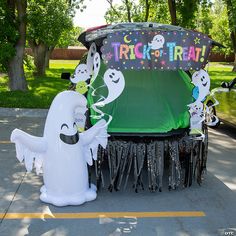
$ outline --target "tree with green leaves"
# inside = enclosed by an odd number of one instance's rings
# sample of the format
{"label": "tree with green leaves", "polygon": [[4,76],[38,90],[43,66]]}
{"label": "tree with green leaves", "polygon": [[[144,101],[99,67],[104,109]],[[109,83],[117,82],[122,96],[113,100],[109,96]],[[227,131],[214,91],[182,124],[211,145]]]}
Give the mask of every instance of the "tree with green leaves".
{"label": "tree with green leaves", "polygon": [[198,7],[201,1],[208,1],[206,0],[198,0],[194,1],[184,0],[140,0],[136,1],[126,0],[122,0],[122,4],[114,4],[113,0],[107,0],[110,6],[110,9],[106,13],[105,17],[108,23],[115,22],[134,22],[141,21],[139,22],[154,21],[156,22],[177,25],[188,28],[195,28],[196,24],[195,23],[196,15],[198,11]]}
{"label": "tree with green leaves", "polygon": [[0,65],[1,71],[7,71],[7,68],[9,60],[15,55],[15,50],[14,46],[18,38],[17,30],[16,26],[16,22],[15,22],[8,18],[10,18],[9,10],[7,6],[7,1],[1,1],[0,4]]}
{"label": "tree with green leaves", "polygon": [[27,84],[24,73],[23,62],[25,45],[26,37],[26,16],[27,0],[2,0],[0,3],[0,62],[1,68],[8,72],[9,80],[9,86],[10,90],[27,90]]}
{"label": "tree with green leaves", "polygon": [[210,34],[210,30],[211,30],[213,26],[212,17],[212,10],[213,4],[211,1],[207,0],[201,0],[201,4],[199,4],[198,9],[198,13],[196,17],[196,29],[199,31],[204,33],[208,35]]}
{"label": "tree with green leaves", "polygon": [[218,42],[219,42],[225,46],[225,48],[214,48],[215,51],[221,52],[225,54],[229,54],[232,53],[232,47],[230,37],[230,32],[228,19],[227,12],[227,8],[225,4],[224,5],[224,0],[215,0],[214,4],[211,9],[211,12],[212,26],[210,30],[210,34],[213,39]]}
{"label": "tree with green leaves", "polygon": [[50,54],[54,48],[58,43],[61,36],[63,32],[73,28],[72,18],[73,14],[72,9],[66,0],[31,0],[28,6],[28,28],[27,37],[29,44],[32,49],[34,58],[34,62],[36,67],[36,75],[44,75],[47,64],[48,63]]}
{"label": "tree with green leaves", "polygon": [[105,16],[107,23],[130,22],[142,22],[153,21],[163,23],[170,22],[170,18],[168,14],[168,6],[165,0],[137,0],[139,1],[122,0],[122,4],[115,4],[114,5],[113,0],[107,0],[108,4],[109,2],[110,7],[106,13]]}
{"label": "tree with green leaves", "polygon": [[208,0],[197,0],[193,1],[185,0],[168,0],[168,5],[171,18],[171,23],[174,25],[179,25],[183,27],[188,28],[194,29],[196,26],[196,16],[198,12],[199,6],[200,3]]}
{"label": "tree with green leaves", "polygon": [[227,7],[228,19],[230,32],[231,42],[232,40],[232,45],[235,56],[233,71],[235,71],[236,73],[236,0],[225,0],[225,2]]}
{"label": "tree with green leaves", "polygon": [[56,47],[63,48],[67,48],[69,46],[82,46],[82,44],[78,41],[78,37],[83,31],[83,29],[77,26],[77,27],[70,28],[62,32],[61,36]]}

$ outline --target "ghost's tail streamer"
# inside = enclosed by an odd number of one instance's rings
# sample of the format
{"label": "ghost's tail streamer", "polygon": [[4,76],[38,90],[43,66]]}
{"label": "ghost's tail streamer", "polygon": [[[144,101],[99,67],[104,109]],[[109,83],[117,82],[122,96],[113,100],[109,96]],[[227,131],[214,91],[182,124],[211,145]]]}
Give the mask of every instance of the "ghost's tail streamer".
{"label": "ghost's tail streamer", "polygon": [[104,117],[104,112],[97,108],[97,103],[94,104],[90,107],[98,114],[96,115],[91,115],[92,118],[97,119],[102,119],[100,118]]}
{"label": "ghost's tail streamer", "polygon": [[214,103],[210,105],[206,105],[205,108],[205,115],[208,119],[209,118],[206,122],[207,125],[209,126],[213,126],[217,125],[218,122],[219,124],[219,118],[215,115],[210,112],[210,108],[212,108],[218,105],[219,103],[217,99],[216,99],[214,95],[215,95],[215,91],[213,91],[215,90],[211,91],[210,96],[213,98],[214,102]]}
{"label": "ghost's tail streamer", "polygon": [[108,116],[108,120],[105,126],[108,126],[112,120],[113,117],[110,115],[106,113],[105,113],[99,109],[98,110],[97,106],[102,107],[105,105],[101,100],[100,102],[98,102],[92,105],[91,108],[99,115],[92,115],[90,116],[91,118],[99,120],[100,119],[106,116]]}
{"label": "ghost's tail streamer", "polygon": [[105,87],[105,85],[99,86],[99,87],[95,89],[91,86],[93,85],[89,85],[89,87],[93,90],[91,94],[93,96],[97,96],[98,95],[102,98],[105,99],[105,97],[100,94],[97,94],[96,93],[98,89]]}
{"label": "ghost's tail streamer", "polygon": [[216,106],[220,103],[219,102],[215,97],[214,94],[216,93],[214,92],[212,93],[211,94],[211,95],[214,100],[214,105],[213,103],[210,107]]}
{"label": "ghost's tail streamer", "polygon": [[106,116],[108,116],[108,120],[105,126],[108,126],[112,120],[114,118],[109,114],[105,113],[97,107],[104,107],[105,105],[104,100],[105,102],[105,97],[99,93],[96,93],[98,89],[103,88],[101,87],[105,87],[105,85],[99,86],[98,88],[94,89],[91,85],[90,83],[90,88],[94,91],[90,94],[93,96],[99,96],[101,97],[97,100],[98,101],[91,106],[91,107],[96,113],[96,115],[92,115],[90,116],[91,118],[99,120],[100,119]]}

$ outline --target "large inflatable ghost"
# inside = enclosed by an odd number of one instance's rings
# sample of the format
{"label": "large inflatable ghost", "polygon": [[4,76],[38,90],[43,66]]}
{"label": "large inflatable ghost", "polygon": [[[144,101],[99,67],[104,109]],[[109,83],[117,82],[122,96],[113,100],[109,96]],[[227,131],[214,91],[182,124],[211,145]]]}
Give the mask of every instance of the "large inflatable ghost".
{"label": "large inflatable ghost", "polygon": [[96,160],[97,156],[97,150],[99,143],[105,148],[107,144],[107,126],[104,120],[97,122],[93,127],[82,133],[78,133],[76,125],[76,118],[80,112],[83,120],[87,102],[85,96],[73,91],[64,91],[56,96],[52,103],[48,113],[45,125],[43,137],[38,137],[32,136],[18,129],[14,130],[11,135],[11,141],[16,144],[16,151],[17,157],[20,161],[24,160],[27,171],[31,171],[34,164],[38,174],[42,169],[44,184],[41,190],[40,199],[45,202],[53,204],[57,206],[75,205],[79,205],[87,201],[93,201],[96,197],[96,187],[93,185],[89,188],[88,178],[87,163],[92,166],[92,158]]}

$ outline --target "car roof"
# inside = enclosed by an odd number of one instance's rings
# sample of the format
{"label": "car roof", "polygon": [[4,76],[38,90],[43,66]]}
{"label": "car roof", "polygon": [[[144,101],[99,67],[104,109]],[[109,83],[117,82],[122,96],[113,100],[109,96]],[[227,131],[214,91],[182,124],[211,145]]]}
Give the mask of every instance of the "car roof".
{"label": "car roof", "polygon": [[[165,24],[158,23],[154,22],[138,22],[132,23],[128,22],[130,23],[120,23],[104,25],[99,26],[91,28],[88,29],[79,36],[78,39],[85,47],[89,48],[92,42],[96,42],[97,46],[102,46],[102,42],[104,38],[106,38],[107,35],[111,33],[129,30],[135,30],[133,31],[140,30],[151,31],[155,30],[164,31],[176,31],[195,32],[199,32],[197,31],[191,30],[183,28],[183,27]],[[212,46],[215,46],[224,47],[223,45],[212,40]]]}

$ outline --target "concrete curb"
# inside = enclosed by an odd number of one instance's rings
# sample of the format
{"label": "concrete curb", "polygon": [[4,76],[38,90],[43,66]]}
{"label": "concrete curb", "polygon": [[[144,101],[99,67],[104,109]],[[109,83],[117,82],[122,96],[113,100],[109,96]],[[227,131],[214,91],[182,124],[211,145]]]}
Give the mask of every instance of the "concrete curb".
{"label": "concrete curb", "polygon": [[49,109],[31,109],[13,108],[0,108],[0,116],[9,117],[9,116],[18,117],[29,117],[36,118],[40,117],[43,118],[47,116],[48,110]]}

